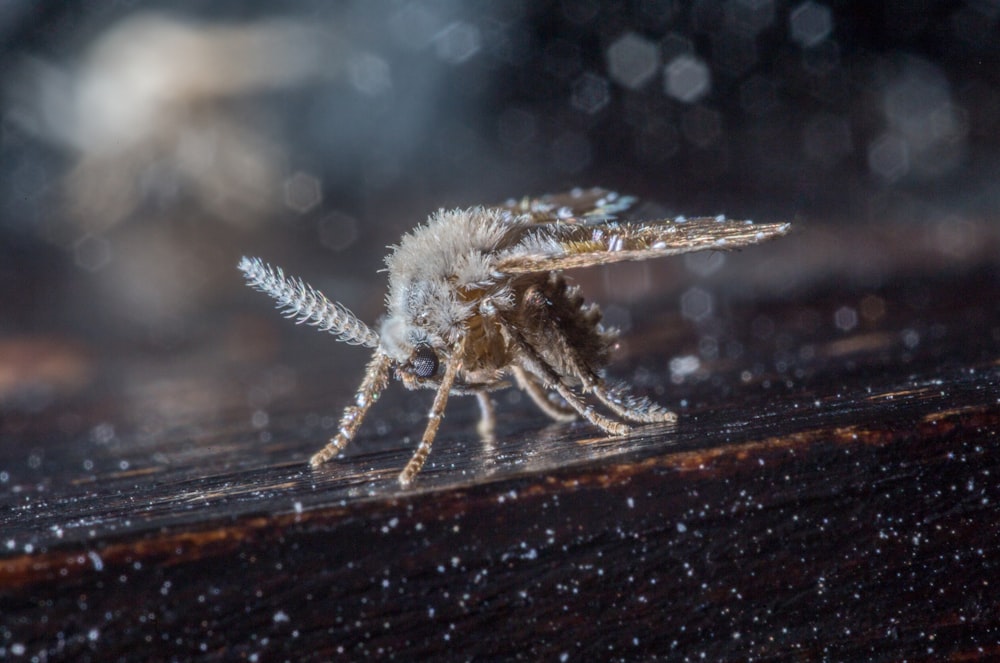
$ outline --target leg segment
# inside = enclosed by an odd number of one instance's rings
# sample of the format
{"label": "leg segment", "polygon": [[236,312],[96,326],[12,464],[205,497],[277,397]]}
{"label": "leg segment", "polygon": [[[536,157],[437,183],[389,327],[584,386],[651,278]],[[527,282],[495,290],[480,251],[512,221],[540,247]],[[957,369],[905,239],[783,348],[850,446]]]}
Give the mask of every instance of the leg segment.
{"label": "leg segment", "polygon": [[356,394],[354,405],[349,406],[345,409],[340,421],[338,434],[330,440],[328,444],[310,458],[310,465],[314,468],[326,462],[335,456],[348,444],[355,434],[370,407],[387,385],[390,360],[388,356],[377,350],[367,366],[363,381]]}
{"label": "leg segment", "polygon": [[623,423],[615,421],[596,412],[560,380],[557,377],[552,387],[574,409],[591,423],[610,435],[615,436],[622,436],[629,433],[629,426]]}
{"label": "leg segment", "polygon": [[527,393],[538,408],[555,421],[560,422],[572,421],[576,419],[576,414],[574,410],[559,405],[551,401],[545,391],[534,376],[526,372],[522,367],[514,365],[513,374],[520,389]]}
{"label": "leg segment", "polygon": [[480,420],[477,425],[477,431],[482,438],[490,440],[494,437],[495,415],[493,403],[488,393],[484,391],[477,391],[476,395],[481,414]]}
{"label": "leg segment", "polygon": [[[593,357],[585,356],[601,344],[609,342],[609,336],[601,331],[597,323],[599,315],[583,306],[579,297],[559,276],[548,284],[529,286],[521,300],[522,314],[546,330],[529,341],[524,336],[520,339],[523,344],[542,350],[536,354],[542,363],[550,363],[543,358],[558,358],[549,367],[557,374],[572,381],[580,380],[583,394],[591,393],[617,416],[627,420],[645,423],[671,422],[677,420],[675,415],[644,398],[632,396],[624,385],[606,383],[594,369]],[[539,406],[551,416],[544,393],[539,397],[539,389],[522,384],[522,389],[528,392]],[[550,379],[539,372],[536,377],[546,380]],[[578,409],[575,404],[567,400],[571,407]]]}
{"label": "leg segment", "polygon": [[421,441],[412,457],[398,477],[400,484],[406,486],[410,484],[415,476],[423,466],[428,456],[440,424],[452,385],[462,361],[462,346],[460,342],[453,351],[447,364],[428,417],[428,423]]}
{"label": "leg segment", "polygon": [[565,384],[553,368],[547,364],[544,360],[523,338],[519,333],[508,327],[508,332],[512,340],[516,344],[521,355],[521,365],[528,373],[533,373],[546,382],[545,387],[555,390],[566,402],[574,410],[594,425],[610,435],[617,436],[626,435],[629,431],[629,427],[625,424],[615,421],[596,412]]}
{"label": "leg segment", "polygon": [[641,423],[653,423],[674,422],[678,419],[676,414],[663,408],[645,397],[636,397],[630,393],[625,385],[619,384],[610,385],[598,376],[588,376],[584,374],[580,374],[586,390],[592,391],[602,403],[618,415],[626,419]]}
{"label": "leg segment", "polygon": [[560,346],[560,352],[573,376],[581,381],[584,393],[594,393],[597,398],[615,414],[625,419],[641,423],[676,422],[676,415],[645,398],[632,395],[626,386],[621,384],[610,385],[589,368],[576,349],[563,334],[558,331],[554,333]]}

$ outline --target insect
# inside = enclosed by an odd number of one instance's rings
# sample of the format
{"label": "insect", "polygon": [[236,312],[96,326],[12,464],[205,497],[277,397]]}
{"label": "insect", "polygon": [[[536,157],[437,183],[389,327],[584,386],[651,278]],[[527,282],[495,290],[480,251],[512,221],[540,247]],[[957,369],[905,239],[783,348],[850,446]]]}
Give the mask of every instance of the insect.
{"label": "insect", "polygon": [[[428,388],[436,391],[421,442],[398,478],[401,484],[409,485],[427,460],[450,394],[475,394],[481,410],[479,432],[488,437],[495,422],[489,392],[507,386],[510,377],[548,417],[560,422],[582,417],[611,437],[629,433],[628,423],[674,422],[677,415],[603,377],[603,368],[619,332],[603,326],[598,306],[586,303],[562,273],[566,269],[708,250],[736,249],[787,233],[789,223],[760,224],[717,217],[630,222],[615,221],[613,215],[628,208],[635,199],[597,188],[511,201],[502,206],[441,210],[400,240],[385,260],[388,276],[387,312],[377,331],[309,285],[256,258],[243,258],[239,264],[248,285],[273,297],[285,316],[317,327],[346,342],[374,349],[353,404],[344,409],[337,434],[309,460],[314,468],[333,458],[351,441],[373,403],[388,384],[391,371],[409,389]],[[595,411],[587,396],[602,404],[613,417]]]}

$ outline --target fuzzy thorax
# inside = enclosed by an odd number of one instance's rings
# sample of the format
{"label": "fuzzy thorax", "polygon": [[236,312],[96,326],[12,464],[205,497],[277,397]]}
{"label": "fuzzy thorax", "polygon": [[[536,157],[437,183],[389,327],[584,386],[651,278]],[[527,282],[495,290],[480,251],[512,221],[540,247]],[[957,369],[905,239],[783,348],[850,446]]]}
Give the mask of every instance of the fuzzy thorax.
{"label": "fuzzy thorax", "polygon": [[470,319],[479,313],[479,307],[484,305],[502,308],[514,304],[509,285],[493,268],[496,254],[516,243],[524,229],[524,220],[501,210],[475,207],[470,209],[440,210],[424,224],[404,236],[385,261],[390,277],[387,305],[388,312],[380,333],[383,350],[397,361],[406,361],[416,346],[427,345],[440,349],[451,346],[459,340]]}

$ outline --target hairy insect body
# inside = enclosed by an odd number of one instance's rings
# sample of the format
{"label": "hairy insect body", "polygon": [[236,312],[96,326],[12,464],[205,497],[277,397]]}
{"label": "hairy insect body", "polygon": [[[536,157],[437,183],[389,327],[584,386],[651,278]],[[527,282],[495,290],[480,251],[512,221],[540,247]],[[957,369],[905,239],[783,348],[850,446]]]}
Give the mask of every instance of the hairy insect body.
{"label": "hairy insect body", "polygon": [[[441,211],[426,224],[405,236],[386,261],[390,279],[387,300],[388,312],[381,329],[384,350],[395,360],[404,366],[416,347],[426,346],[445,352],[464,337],[468,350],[493,363],[479,368],[498,370],[505,365],[504,357],[490,353],[482,354],[483,344],[497,350],[500,338],[496,319],[516,307],[516,293],[509,280],[494,272],[492,256],[512,245],[521,228],[517,221],[505,219],[500,211],[475,208],[471,210]],[[479,338],[468,338],[478,331]]]}
{"label": "hairy insect body", "polygon": [[[409,388],[436,389],[423,438],[398,480],[408,485],[426,461],[450,394],[476,394],[482,411],[479,431],[487,435],[493,426],[493,409],[487,392],[507,386],[509,377],[552,419],[564,422],[580,416],[611,436],[629,432],[625,421],[644,423],[675,421],[675,415],[644,398],[632,396],[624,385],[607,382],[602,373],[618,331],[602,327],[599,307],[585,303],[576,286],[569,285],[560,270],[625,260],[639,260],[697,250],[737,248],[788,232],[788,224],[755,225],[721,218],[627,223],[610,222],[606,216],[626,208],[633,200],[599,189],[511,202],[501,207],[440,211],[404,238],[386,259],[389,282],[386,315],[377,334],[341,305],[332,302],[309,286],[256,259],[244,258],[239,265],[250,285],[274,297],[287,316],[325,329],[346,341],[371,347],[375,350],[353,404],[344,409],[337,435],[309,461],[315,467],[335,456],[350,441],[392,373]],[[598,413],[587,401],[588,395],[601,403],[615,418]]]}
{"label": "hairy insect body", "polygon": [[522,331],[523,338],[555,372],[572,386],[579,386],[580,380],[577,371],[581,367],[596,375],[606,364],[612,347],[618,336],[617,330],[604,328],[601,324],[602,313],[596,304],[585,304],[577,286],[570,287],[562,275],[551,273],[538,279],[523,290],[514,325]]}

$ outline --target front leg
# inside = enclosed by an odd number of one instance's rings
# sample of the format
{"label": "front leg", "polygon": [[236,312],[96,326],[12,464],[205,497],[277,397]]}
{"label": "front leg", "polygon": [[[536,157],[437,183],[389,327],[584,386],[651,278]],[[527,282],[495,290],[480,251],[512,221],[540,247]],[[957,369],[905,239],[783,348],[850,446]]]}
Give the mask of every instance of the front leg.
{"label": "front leg", "polygon": [[337,455],[352,439],[370,407],[377,399],[388,383],[388,371],[391,361],[389,357],[377,349],[366,369],[365,376],[355,396],[355,404],[345,408],[339,424],[339,430],[336,436],[331,439],[328,444],[310,458],[310,464],[314,469]]}
{"label": "front leg", "polygon": [[401,485],[408,486],[423,466],[428,456],[444,413],[450,391],[462,362],[463,352],[463,343],[459,342],[453,350],[449,358],[428,417],[428,423],[421,442],[408,463],[398,478]]}

